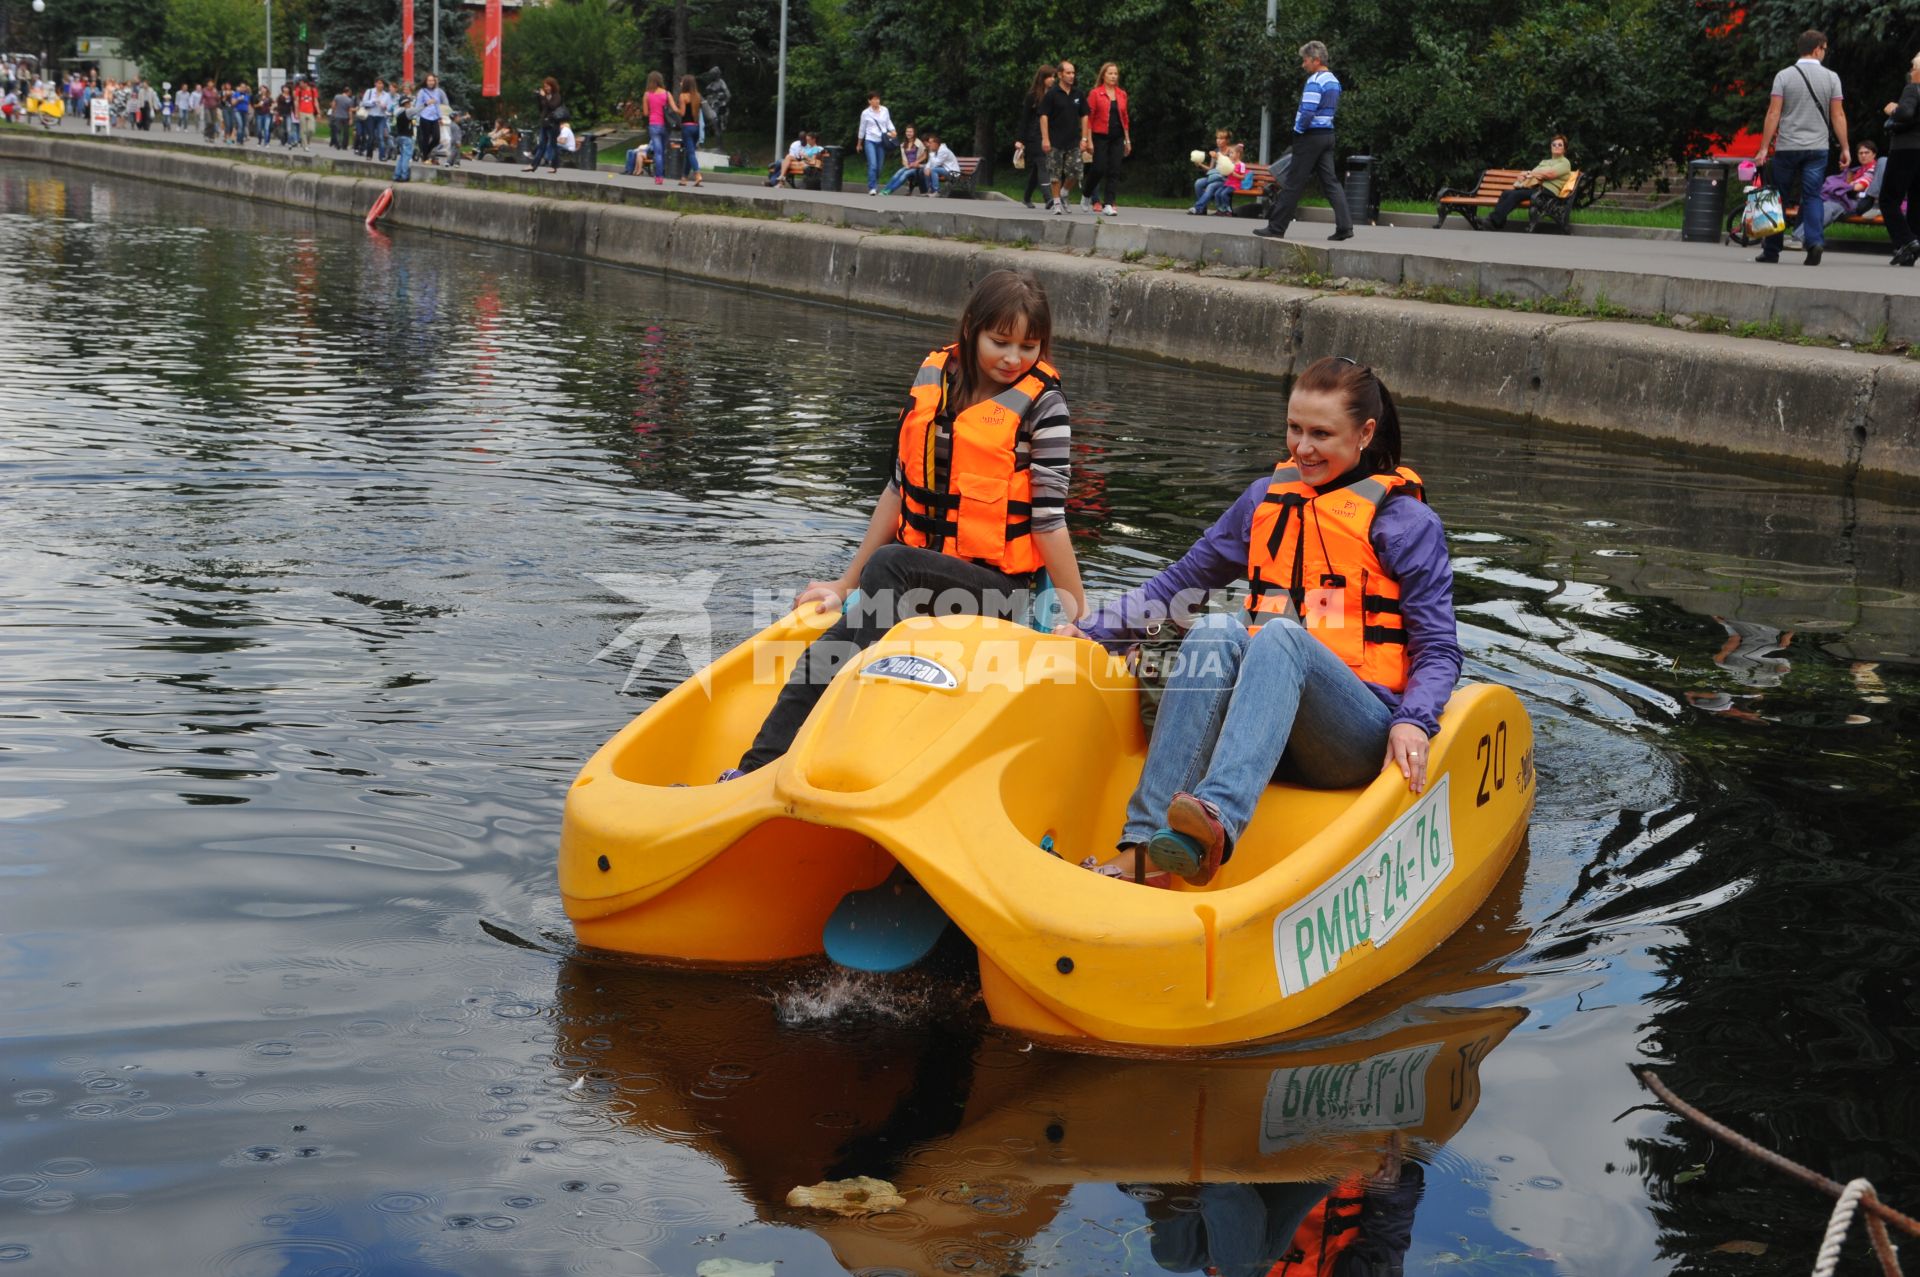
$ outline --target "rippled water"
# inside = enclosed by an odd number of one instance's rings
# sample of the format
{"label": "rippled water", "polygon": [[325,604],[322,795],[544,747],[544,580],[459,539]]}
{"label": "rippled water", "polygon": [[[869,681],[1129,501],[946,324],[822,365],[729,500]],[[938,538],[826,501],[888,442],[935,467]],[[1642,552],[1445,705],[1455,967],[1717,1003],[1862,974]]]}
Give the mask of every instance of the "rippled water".
{"label": "rippled water", "polygon": [[[1426,1168],[1409,1272],[1804,1272],[1826,1213],[1819,1199],[1681,1127],[1637,1090],[1628,1066],[1650,1062],[1716,1114],[1841,1180],[1863,1173],[1911,1210],[1920,1016],[1914,774],[1920,507],[1819,481],[1661,455],[1647,446],[1411,414],[1409,450],[1455,535],[1470,672],[1521,689],[1543,742],[1532,847],[1472,929],[1318,1037],[1250,1060],[1147,1061],[1059,1055],[981,1027],[952,968],[882,982],[804,970],[690,977],[573,958],[552,871],[564,786],[600,741],[688,670],[672,649],[632,677],[618,640],[654,575],[712,574],[716,650],[750,632],[754,595],[837,567],[881,478],[901,383],[939,328],[483,247],[13,165],[0,170],[0,479],[0,889],[5,929],[0,1261],[51,1272],[692,1274],[716,1260],[779,1261],[779,1273],[1179,1271],[1196,1236],[1228,1256],[1227,1193],[1272,1227],[1301,1205],[1295,1181],[1375,1156],[1381,1135],[1284,1118],[1280,1085],[1358,1061],[1423,1068],[1431,1086],[1405,1147]],[[1257,385],[1066,350],[1082,557],[1098,590],[1132,583],[1178,552],[1273,455],[1280,405]],[[782,1205],[788,1187],[850,1173],[895,1180],[909,1206],[862,1222],[825,1222]]]}

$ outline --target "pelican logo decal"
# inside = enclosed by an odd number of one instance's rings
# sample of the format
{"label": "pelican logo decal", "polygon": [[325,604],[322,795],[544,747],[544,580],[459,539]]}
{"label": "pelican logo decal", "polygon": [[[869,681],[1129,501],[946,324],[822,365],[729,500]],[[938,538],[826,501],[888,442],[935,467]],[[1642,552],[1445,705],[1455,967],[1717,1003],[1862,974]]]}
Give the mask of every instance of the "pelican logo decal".
{"label": "pelican logo decal", "polygon": [[888,655],[875,660],[861,671],[862,677],[906,682],[944,689],[957,689],[957,680],[954,674],[940,664],[927,658],[911,655]]}

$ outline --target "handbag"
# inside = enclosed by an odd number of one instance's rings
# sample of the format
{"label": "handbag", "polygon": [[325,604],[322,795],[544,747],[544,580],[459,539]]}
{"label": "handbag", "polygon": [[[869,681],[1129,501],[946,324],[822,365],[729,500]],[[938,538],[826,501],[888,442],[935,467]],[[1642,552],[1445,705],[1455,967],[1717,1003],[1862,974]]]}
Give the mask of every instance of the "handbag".
{"label": "handbag", "polygon": [[1740,223],[1742,231],[1750,240],[1762,239],[1783,233],[1786,227],[1786,219],[1779,193],[1770,187],[1759,187],[1748,192]]}

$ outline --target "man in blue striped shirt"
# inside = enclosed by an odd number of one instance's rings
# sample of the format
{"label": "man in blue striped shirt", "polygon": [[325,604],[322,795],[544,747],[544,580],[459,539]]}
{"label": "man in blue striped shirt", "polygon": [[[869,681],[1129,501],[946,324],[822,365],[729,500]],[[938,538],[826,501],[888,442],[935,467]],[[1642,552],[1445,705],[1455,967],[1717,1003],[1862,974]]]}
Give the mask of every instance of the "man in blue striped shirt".
{"label": "man in blue striped shirt", "polygon": [[1336,172],[1334,123],[1341,95],[1340,81],[1327,69],[1327,46],[1316,39],[1300,47],[1301,66],[1308,73],[1294,125],[1295,136],[1284,169],[1276,162],[1274,173],[1278,189],[1271,206],[1267,227],[1254,229],[1256,236],[1283,238],[1309,180],[1316,177],[1334,212],[1336,229],[1330,240],[1341,241],[1353,237],[1353,222]]}

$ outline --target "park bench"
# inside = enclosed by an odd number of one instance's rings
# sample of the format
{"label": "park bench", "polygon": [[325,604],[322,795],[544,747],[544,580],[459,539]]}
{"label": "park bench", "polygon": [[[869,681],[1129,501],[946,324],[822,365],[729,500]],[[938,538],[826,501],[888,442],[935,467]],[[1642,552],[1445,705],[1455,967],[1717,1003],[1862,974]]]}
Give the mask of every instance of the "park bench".
{"label": "park bench", "polygon": [[1235,216],[1259,216],[1269,199],[1275,181],[1269,167],[1260,165],[1248,165],[1248,175],[1253,182],[1246,190],[1234,190],[1229,193],[1229,209],[1235,208],[1232,201],[1235,196],[1249,196],[1249,203],[1236,211]]}
{"label": "park bench", "polygon": [[982,158],[975,156],[955,157],[960,171],[957,177],[942,178],[940,192],[942,196],[960,198],[973,198],[976,193],[976,177]]}
{"label": "park bench", "polygon": [[[1476,230],[1482,229],[1481,213],[1494,207],[1528,170],[1490,169],[1482,172],[1473,190],[1444,187],[1436,193],[1436,229],[1442,226],[1448,213],[1458,213]],[[1542,223],[1551,222],[1567,234],[1573,208],[1590,201],[1595,179],[1591,174],[1575,169],[1561,188],[1569,192],[1565,197],[1539,187],[1519,204],[1529,211],[1529,231],[1537,230]]]}

